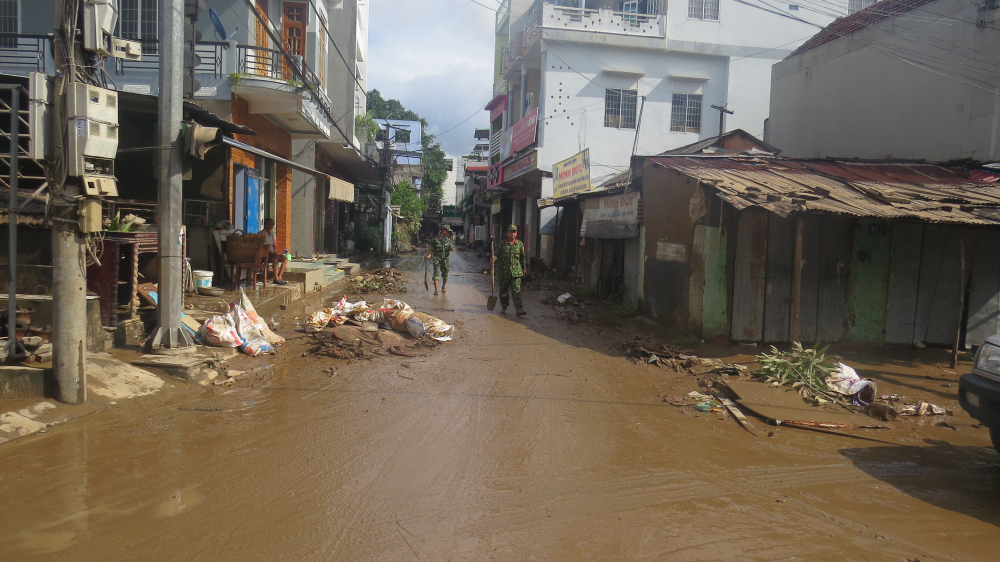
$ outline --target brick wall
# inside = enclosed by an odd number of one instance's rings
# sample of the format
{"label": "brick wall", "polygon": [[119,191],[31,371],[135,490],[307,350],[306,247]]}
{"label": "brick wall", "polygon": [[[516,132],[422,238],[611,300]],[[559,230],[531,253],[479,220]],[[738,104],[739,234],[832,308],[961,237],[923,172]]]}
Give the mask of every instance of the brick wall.
{"label": "brick wall", "polygon": [[[232,99],[232,122],[246,126],[257,132],[256,136],[235,134],[236,140],[290,160],[291,156],[291,139],[289,133],[263,115],[249,113],[249,102],[233,94]],[[275,229],[278,252],[291,246],[291,198],[292,184],[290,167],[278,165],[276,185],[277,216],[273,217],[276,223]],[[241,164],[251,168],[256,167],[256,156],[252,154],[236,148],[231,148],[229,176],[230,201],[233,201],[233,165]],[[234,217],[230,208],[230,221]]]}

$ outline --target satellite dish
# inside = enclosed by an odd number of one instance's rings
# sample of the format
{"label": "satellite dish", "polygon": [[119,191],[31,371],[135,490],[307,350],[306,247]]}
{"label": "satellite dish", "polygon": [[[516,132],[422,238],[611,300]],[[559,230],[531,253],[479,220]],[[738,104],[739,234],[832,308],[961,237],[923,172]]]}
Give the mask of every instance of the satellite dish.
{"label": "satellite dish", "polygon": [[235,35],[238,29],[234,31],[232,35],[227,35],[225,28],[217,11],[213,8],[209,8],[209,14],[213,24],[216,35],[220,41],[228,41]]}

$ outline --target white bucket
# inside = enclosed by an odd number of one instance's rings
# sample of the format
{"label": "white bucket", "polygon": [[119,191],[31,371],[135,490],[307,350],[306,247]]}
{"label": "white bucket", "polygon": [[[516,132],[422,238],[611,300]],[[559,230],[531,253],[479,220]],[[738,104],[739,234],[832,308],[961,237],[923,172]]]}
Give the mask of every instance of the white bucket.
{"label": "white bucket", "polygon": [[193,277],[194,283],[196,287],[211,287],[214,274],[212,271],[198,270],[193,270]]}

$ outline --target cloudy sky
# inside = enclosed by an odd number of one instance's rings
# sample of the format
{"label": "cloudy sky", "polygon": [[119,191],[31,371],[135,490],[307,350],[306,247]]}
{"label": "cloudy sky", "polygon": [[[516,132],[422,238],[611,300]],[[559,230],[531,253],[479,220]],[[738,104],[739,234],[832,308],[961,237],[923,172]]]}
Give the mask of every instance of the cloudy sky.
{"label": "cloudy sky", "polygon": [[[484,111],[477,112],[491,99],[492,87],[495,13],[467,0],[370,0],[368,86],[379,90],[386,99],[397,99],[427,120],[432,134],[439,134],[476,113],[469,121],[438,138],[449,157],[468,154],[475,142],[472,137],[475,128],[488,126],[488,114]],[[496,0],[476,0],[486,5],[494,6],[500,3]]]}

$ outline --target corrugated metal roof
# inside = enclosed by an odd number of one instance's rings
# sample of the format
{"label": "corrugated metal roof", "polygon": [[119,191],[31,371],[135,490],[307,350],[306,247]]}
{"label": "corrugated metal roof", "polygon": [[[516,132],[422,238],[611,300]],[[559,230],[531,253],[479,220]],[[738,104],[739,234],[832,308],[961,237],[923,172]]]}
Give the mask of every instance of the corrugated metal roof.
{"label": "corrugated metal roof", "polygon": [[797,211],[825,212],[863,217],[894,218],[911,218],[933,222],[992,225],[1000,224],[1000,182],[983,180],[981,174],[970,174],[969,170],[928,163],[910,162],[858,161],[733,157],[658,156],[649,159],[656,164],[711,184],[719,190],[719,196],[738,209],[758,206],[784,216]]}
{"label": "corrugated metal roof", "polygon": [[796,49],[790,56],[796,55],[813,48],[851,34],[862,29],[929,3],[936,0],[881,0],[864,9],[844,17],[837,19]]}

